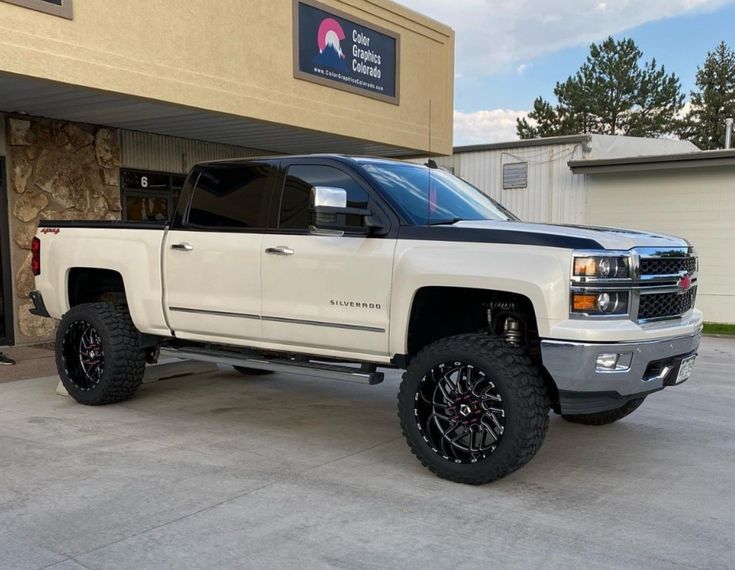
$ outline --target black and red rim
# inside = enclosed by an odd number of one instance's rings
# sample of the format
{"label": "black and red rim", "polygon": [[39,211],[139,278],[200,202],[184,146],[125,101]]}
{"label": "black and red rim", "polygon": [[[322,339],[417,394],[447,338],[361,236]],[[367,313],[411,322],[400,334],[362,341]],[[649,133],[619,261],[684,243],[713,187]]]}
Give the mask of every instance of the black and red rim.
{"label": "black and red rim", "polygon": [[415,398],[414,414],[418,429],[425,441],[436,454],[451,462],[461,464],[473,464],[486,459],[495,452],[502,439],[505,429],[506,414],[502,397],[492,381],[483,370],[472,364],[459,361],[446,361],[433,366],[420,381]]}
{"label": "black and red rim", "polygon": [[104,351],[99,333],[92,324],[84,321],[75,321],[66,330],[62,344],[62,353],[66,374],[76,387],[84,391],[93,390],[100,382],[104,373]]}

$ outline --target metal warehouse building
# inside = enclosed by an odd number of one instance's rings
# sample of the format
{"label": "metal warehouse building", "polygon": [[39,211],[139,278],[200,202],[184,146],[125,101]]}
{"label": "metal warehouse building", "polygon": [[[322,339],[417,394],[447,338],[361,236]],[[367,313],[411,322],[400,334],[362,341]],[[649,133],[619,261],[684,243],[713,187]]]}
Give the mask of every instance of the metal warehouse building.
{"label": "metal warehouse building", "polygon": [[701,151],[690,143],[683,141],[597,135],[580,135],[455,148],[454,156],[437,159],[438,163],[474,184],[502,203],[526,221],[621,227],[678,235],[686,238],[694,245],[700,257],[700,271],[697,306],[705,312],[706,321],[735,323],[735,265],[733,261],[735,249],[735,150]]}
{"label": "metal warehouse building", "polygon": [[0,0],[0,261],[0,345],[48,339],[54,323],[30,315],[28,295],[34,283],[29,266],[31,241],[40,219],[167,219],[189,166],[201,160],[279,153],[338,152],[398,157],[452,153],[453,66],[454,35],[451,29],[388,0],[220,0],[216,2],[182,2],[171,0],[111,2],[70,0]]}

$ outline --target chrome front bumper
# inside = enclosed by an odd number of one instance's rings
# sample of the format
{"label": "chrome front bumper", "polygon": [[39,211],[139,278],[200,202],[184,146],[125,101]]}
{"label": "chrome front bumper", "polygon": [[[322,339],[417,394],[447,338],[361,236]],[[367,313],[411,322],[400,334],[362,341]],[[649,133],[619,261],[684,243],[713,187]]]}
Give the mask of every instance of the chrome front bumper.
{"label": "chrome front bumper", "polygon": [[[701,331],[691,335],[652,341],[613,343],[584,343],[568,341],[548,340],[541,341],[542,358],[544,366],[554,380],[559,392],[560,412],[566,414],[590,413],[617,408],[627,401],[659,390],[674,383],[677,377],[681,360],[686,357],[695,354],[699,346]],[[632,354],[629,368],[622,370],[600,371],[595,368],[598,355],[607,353]]]}

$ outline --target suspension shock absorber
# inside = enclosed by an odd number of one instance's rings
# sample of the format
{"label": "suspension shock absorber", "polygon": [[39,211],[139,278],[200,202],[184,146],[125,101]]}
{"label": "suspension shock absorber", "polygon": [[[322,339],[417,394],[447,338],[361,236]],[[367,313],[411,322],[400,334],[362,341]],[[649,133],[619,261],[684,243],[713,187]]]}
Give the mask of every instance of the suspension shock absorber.
{"label": "suspension shock absorber", "polygon": [[524,334],[523,333],[521,321],[511,316],[507,316],[504,322],[503,329],[503,337],[508,344],[515,346],[521,346],[523,343]]}
{"label": "suspension shock absorber", "polygon": [[485,305],[489,330],[491,335],[501,337],[509,344],[516,346],[522,346],[526,339],[525,320],[518,310],[517,303],[513,300],[495,300]]}

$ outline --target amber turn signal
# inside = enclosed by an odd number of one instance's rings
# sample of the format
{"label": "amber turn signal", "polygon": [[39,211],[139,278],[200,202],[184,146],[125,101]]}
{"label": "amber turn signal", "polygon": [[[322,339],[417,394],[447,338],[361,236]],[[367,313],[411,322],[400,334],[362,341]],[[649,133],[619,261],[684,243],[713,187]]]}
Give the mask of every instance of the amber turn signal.
{"label": "amber turn signal", "polygon": [[598,295],[594,294],[574,294],[572,298],[572,303],[573,311],[580,312],[597,311],[598,309],[597,303],[598,299]]}

